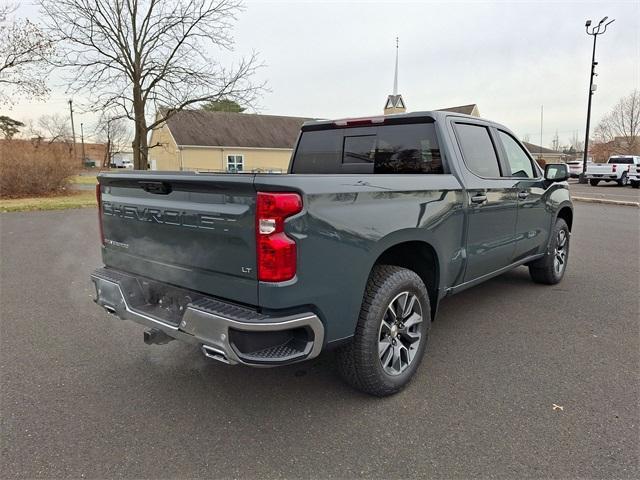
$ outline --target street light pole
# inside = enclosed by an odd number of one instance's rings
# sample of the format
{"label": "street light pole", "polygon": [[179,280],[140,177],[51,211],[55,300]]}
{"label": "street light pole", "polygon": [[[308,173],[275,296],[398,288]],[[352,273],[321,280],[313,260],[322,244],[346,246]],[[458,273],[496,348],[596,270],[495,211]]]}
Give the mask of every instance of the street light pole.
{"label": "street light pole", "polygon": [[84,167],[85,157],[85,148],[83,130],[83,123],[81,123],[81,133],[82,151],[82,163]]}
{"label": "street light pole", "polygon": [[593,36],[593,46],[588,95],[588,101],[585,138],[584,144],[583,163],[583,169],[579,177],[579,183],[586,184],[587,182],[586,173],[588,154],[590,123],[592,97],[596,87],[593,82],[594,78],[597,74],[595,72],[595,67],[599,64],[595,60],[595,56],[597,36],[605,33],[608,26],[615,21],[614,19],[604,24],[608,18],[606,15],[598,24],[589,31],[589,27],[591,26],[591,20],[587,20],[585,24],[586,34]]}

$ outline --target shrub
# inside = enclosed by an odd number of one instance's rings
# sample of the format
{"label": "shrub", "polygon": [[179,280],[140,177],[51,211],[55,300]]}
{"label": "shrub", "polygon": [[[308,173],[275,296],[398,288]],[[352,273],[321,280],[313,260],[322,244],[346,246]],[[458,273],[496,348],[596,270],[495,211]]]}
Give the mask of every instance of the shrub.
{"label": "shrub", "polygon": [[63,192],[69,179],[75,172],[78,166],[74,161],[69,145],[64,143],[51,143],[23,140],[0,140],[0,197],[17,197],[51,195]]}

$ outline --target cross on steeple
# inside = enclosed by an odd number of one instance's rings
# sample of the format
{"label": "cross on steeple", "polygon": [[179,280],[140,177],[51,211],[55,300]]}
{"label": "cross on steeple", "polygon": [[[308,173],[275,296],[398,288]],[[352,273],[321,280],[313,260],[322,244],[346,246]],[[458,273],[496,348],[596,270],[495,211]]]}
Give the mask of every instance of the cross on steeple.
{"label": "cross on steeple", "polygon": [[396,50],[395,69],[394,80],[393,95],[397,95],[398,85],[398,63],[399,41],[399,37],[396,37]]}
{"label": "cross on steeple", "polygon": [[406,111],[405,105],[401,95],[398,92],[398,68],[399,46],[399,39],[400,38],[396,37],[396,49],[395,68],[394,77],[393,94],[388,96],[384,109],[384,114],[402,113]]}

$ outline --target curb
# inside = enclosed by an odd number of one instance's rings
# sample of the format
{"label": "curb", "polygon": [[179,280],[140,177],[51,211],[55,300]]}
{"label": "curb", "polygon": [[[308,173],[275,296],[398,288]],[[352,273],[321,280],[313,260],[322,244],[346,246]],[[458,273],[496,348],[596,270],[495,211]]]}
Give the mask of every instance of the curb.
{"label": "curb", "polygon": [[640,202],[626,201],[613,200],[601,198],[593,198],[585,197],[571,196],[572,200],[577,201],[589,203],[595,203],[617,205],[637,207],[640,207]]}

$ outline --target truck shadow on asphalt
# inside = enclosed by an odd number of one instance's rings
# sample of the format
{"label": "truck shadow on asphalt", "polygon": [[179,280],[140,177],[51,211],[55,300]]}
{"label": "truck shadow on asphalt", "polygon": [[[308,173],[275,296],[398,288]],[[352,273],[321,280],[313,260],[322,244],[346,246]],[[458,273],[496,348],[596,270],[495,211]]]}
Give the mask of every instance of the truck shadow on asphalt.
{"label": "truck shadow on asphalt", "polygon": [[[132,367],[145,376],[144,388],[163,399],[163,403],[177,405],[186,402],[196,410],[220,402],[226,405],[232,404],[257,412],[285,407],[304,410],[306,399],[313,399],[314,404],[322,403],[319,399],[362,402],[364,400],[381,401],[357,392],[341,381],[337,372],[334,352],[325,352],[316,359],[298,364],[274,368],[259,369],[241,366],[229,366],[204,358],[198,348],[178,342],[162,346],[143,346],[144,353]],[[425,358],[414,380],[401,395],[410,395],[426,391],[434,373],[434,365],[450,365],[469,353],[466,341],[460,342],[460,336],[466,339],[470,336],[485,336],[489,328],[499,335],[501,330],[512,330],[515,319],[512,314],[515,299],[532,300],[532,284],[526,269],[522,267],[443,301],[437,320],[432,325],[430,341]],[[381,400],[387,403],[397,397]]]}

